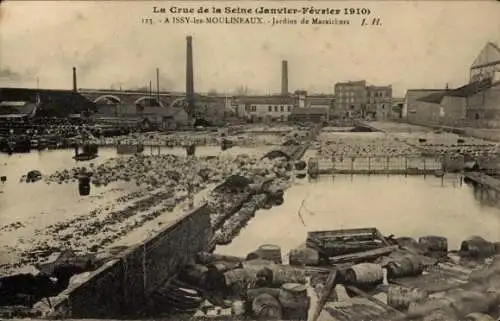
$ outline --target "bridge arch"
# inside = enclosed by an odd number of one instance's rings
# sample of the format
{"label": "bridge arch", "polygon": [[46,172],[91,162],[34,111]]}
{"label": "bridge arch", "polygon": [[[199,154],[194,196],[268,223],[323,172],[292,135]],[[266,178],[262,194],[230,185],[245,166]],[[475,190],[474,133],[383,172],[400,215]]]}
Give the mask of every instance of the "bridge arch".
{"label": "bridge arch", "polygon": [[154,97],[148,96],[144,96],[139,98],[133,103],[136,105],[137,105],[144,101],[153,101],[159,106],[163,108],[164,106],[162,102],[156,98]]}
{"label": "bridge arch", "polygon": [[94,103],[98,103],[104,100],[110,102],[114,103],[115,104],[121,104],[121,102],[122,102],[120,98],[114,95],[104,95],[100,96],[94,100]]}
{"label": "bridge arch", "polygon": [[182,96],[184,97],[179,97],[177,98],[173,101],[172,102],[169,106],[171,108],[175,107],[175,105],[181,102],[185,102],[186,101],[186,97]]}

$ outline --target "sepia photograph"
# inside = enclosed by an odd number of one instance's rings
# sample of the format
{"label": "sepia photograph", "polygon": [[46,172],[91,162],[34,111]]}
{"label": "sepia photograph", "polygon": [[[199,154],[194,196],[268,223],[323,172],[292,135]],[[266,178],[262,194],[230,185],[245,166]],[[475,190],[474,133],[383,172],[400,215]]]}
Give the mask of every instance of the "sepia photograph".
{"label": "sepia photograph", "polygon": [[369,0],[359,1],[326,0],[138,1],[42,1],[10,0],[0,2],[0,319],[64,320],[259,321],[500,321],[500,1]]}

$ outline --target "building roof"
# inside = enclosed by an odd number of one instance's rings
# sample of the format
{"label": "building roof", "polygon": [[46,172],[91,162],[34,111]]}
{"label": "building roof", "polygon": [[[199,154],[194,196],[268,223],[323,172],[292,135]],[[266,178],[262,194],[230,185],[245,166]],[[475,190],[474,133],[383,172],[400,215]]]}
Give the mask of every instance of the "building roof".
{"label": "building roof", "polygon": [[90,110],[96,110],[96,107],[94,103],[80,94],[69,90],[38,89],[26,88],[19,88],[5,87],[0,89],[0,101],[24,101],[32,103],[36,102],[38,96],[41,102],[41,109],[47,113],[52,113],[64,115]]}
{"label": "building roof", "polygon": [[361,80],[359,81],[355,81],[339,82],[335,84],[335,86],[342,85],[342,86],[346,85],[355,86],[366,86],[366,80]]}
{"label": "building roof", "polygon": [[292,115],[325,115],[329,112],[328,111],[326,108],[316,107],[310,107],[308,108],[296,108],[292,111]]}
{"label": "building roof", "polygon": [[368,85],[365,87],[369,90],[392,90],[392,85]]}
{"label": "building roof", "polygon": [[467,97],[471,96],[491,87],[492,83],[491,79],[484,79],[484,80],[472,82],[456,89],[452,90],[446,90],[439,92],[433,93],[423,97],[419,98],[418,100],[426,102],[435,103],[439,104],[445,96],[452,97]]}
{"label": "building roof", "polygon": [[[447,90],[445,89],[408,89],[405,95],[404,102],[405,103],[409,106],[419,101],[423,101],[421,99],[430,95],[439,95],[445,92]],[[429,101],[424,101],[430,103],[436,103],[434,102],[436,101],[433,100]]]}
{"label": "building roof", "polygon": [[471,69],[475,69],[492,65],[500,64],[500,48],[495,44],[489,41],[483,48],[480,53],[476,58],[471,66]]}
{"label": "building roof", "polygon": [[447,90],[443,91],[432,93],[423,97],[417,99],[420,101],[432,103],[440,104],[442,99],[446,94]]}
{"label": "building roof", "polygon": [[457,89],[446,92],[445,96],[462,97],[468,97],[491,87],[492,85],[492,81],[489,77],[488,79],[485,79],[478,81],[473,82],[458,88]]}
{"label": "building roof", "polygon": [[294,99],[293,97],[289,96],[243,96],[238,98],[239,103],[244,104],[266,105],[289,104],[293,104],[295,100]]}

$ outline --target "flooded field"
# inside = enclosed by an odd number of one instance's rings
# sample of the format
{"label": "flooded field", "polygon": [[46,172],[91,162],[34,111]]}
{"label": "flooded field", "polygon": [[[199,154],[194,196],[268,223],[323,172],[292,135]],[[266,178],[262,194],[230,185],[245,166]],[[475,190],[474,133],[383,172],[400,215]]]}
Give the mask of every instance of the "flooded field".
{"label": "flooded field", "polygon": [[[115,157],[126,158],[131,156],[117,156],[114,148],[100,148],[99,157],[91,161],[83,162],[77,162],[72,159],[73,150],[58,150],[39,152],[33,152],[28,154],[0,155],[0,175],[7,175],[7,181],[0,185],[0,245],[0,264],[10,264],[18,259],[12,254],[17,252],[21,249],[29,250],[33,243],[33,239],[42,239],[43,230],[66,221],[74,220],[80,217],[84,220],[94,211],[98,214],[95,219],[103,219],[110,213],[147,196],[151,192],[142,186],[138,186],[133,182],[112,182],[106,186],[93,186],[89,196],[80,196],[77,181],[71,182],[48,182],[41,181],[34,183],[21,182],[20,178],[31,170],[38,170],[44,175],[49,175],[55,172],[77,166],[90,168],[91,164],[97,166]],[[221,160],[237,155],[245,154],[258,157],[270,150],[273,146],[266,146],[261,148],[254,148],[236,147],[223,151],[218,147],[199,147],[196,151],[197,156],[218,156]],[[140,241],[150,234],[152,225],[156,224],[156,228],[171,218],[175,217],[177,212],[184,212],[181,204],[174,212],[169,212],[146,224],[139,231],[135,231],[118,242],[121,246],[125,243],[130,245]],[[186,151],[182,148],[165,148],[160,149],[160,155],[172,154],[178,156],[185,156]],[[145,149],[144,155],[158,155],[158,149],[151,150]],[[137,212],[135,216],[147,215],[150,210],[145,208]],[[157,203],[162,198],[158,195]],[[135,219],[133,215],[128,221]],[[196,204],[201,200],[195,200]]]}
{"label": "flooded field", "polygon": [[473,235],[480,235],[487,239],[496,240],[500,239],[500,209],[482,205],[475,197],[472,187],[465,184],[461,185],[458,176],[448,176],[443,179],[429,176],[425,177],[421,176],[358,176],[338,175],[334,177],[324,175],[316,181],[297,181],[285,194],[285,201],[282,206],[257,212],[255,217],[241,233],[230,245],[217,248],[217,253],[234,255],[245,255],[266,243],[282,246],[282,254],[304,242],[307,231],[363,227],[377,227],[386,235],[393,234],[400,236],[418,237],[424,235],[439,235],[447,237],[451,249],[456,249],[464,239]]}

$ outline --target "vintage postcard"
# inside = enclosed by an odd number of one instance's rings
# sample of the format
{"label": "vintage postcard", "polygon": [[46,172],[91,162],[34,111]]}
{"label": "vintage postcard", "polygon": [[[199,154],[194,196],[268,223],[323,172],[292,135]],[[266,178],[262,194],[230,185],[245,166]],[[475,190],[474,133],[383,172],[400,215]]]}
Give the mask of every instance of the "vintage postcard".
{"label": "vintage postcard", "polygon": [[500,1],[23,1],[7,0],[0,3],[0,319],[19,318],[44,319],[208,320],[373,321],[394,320],[499,321],[500,313]]}

